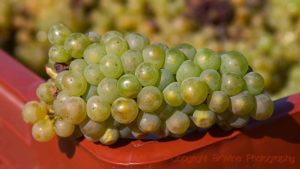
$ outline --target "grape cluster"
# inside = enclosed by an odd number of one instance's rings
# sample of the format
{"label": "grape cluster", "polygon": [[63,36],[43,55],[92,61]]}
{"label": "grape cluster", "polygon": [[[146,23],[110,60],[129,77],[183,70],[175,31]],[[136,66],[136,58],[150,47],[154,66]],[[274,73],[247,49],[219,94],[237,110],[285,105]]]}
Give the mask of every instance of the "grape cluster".
{"label": "grape cluster", "polygon": [[250,72],[246,58],[240,53],[235,51],[225,52],[220,54],[206,48],[196,50],[193,46],[186,44],[180,44],[172,49],[161,43],[151,43],[146,36],[138,33],[129,33],[125,35],[117,31],[110,31],[101,36],[94,32],[82,33],[72,32],[62,24],[54,24],[48,32],[48,38],[52,46],[49,50],[49,62],[46,70],[52,78],[38,86],[36,93],[40,101],[30,101],[24,107],[22,113],[25,122],[33,124],[32,133],[34,139],[41,142],[49,141],[55,134],[61,137],[70,137],[81,133],[84,137],[93,142],[100,142],[105,145],[112,145],[120,138],[143,138],[154,133],[158,138],[170,136],[177,137],[183,136],[188,130],[207,129],[216,124],[226,129],[233,128],[240,128],[246,125],[250,118],[257,120],[265,120],[271,116],[274,108],[273,103],[269,96],[262,93],[264,89],[264,80],[261,75],[255,72]]}

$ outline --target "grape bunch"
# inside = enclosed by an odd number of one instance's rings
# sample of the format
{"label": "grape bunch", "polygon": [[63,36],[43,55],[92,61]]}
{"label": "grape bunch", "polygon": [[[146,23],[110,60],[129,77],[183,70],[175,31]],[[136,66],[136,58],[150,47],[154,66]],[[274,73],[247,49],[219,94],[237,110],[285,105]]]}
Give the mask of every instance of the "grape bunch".
{"label": "grape bunch", "polygon": [[131,138],[142,139],[151,136],[155,138],[172,137],[181,137],[189,131],[207,129],[216,124],[225,129],[240,128],[246,125],[250,118],[257,120],[265,120],[271,116],[274,108],[273,103],[269,96],[263,93],[264,87],[264,80],[261,75],[255,72],[251,72],[246,59],[242,54],[236,51],[225,52],[220,54],[204,47],[197,50],[191,45],[184,43],[171,48],[161,43],[151,43],[146,36],[138,33],[129,33],[125,35],[117,31],[109,31],[101,36],[94,32],[83,33],[72,32],[62,24],[54,24],[48,32],[48,38],[52,46],[49,50],[49,59],[46,69],[51,78],[47,81],[39,85],[36,91],[39,101],[29,101],[24,107],[22,113],[25,122],[32,124],[32,135],[35,140],[42,142],[48,141],[56,135],[63,137],[83,136],[93,142],[100,142],[105,145],[112,145],[120,138]]}

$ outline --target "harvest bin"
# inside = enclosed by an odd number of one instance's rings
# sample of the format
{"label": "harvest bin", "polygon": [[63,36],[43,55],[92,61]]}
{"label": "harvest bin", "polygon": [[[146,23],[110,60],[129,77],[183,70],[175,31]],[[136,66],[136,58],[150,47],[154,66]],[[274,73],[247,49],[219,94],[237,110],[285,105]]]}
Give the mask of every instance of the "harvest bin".
{"label": "harvest bin", "polygon": [[208,132],[202,132],[194,133],[179,139],[149,140],[120,140],[116,145],[110,146],[104,146],[100,144],[95,144],[86,140],[82,140],[60,139],[56,138],[49,142],[45,143],[39,143],[33,140],[31,136],[31,126],[24,123],[21,116],[21,109],[24,103],[30,100],[36,99],[35,92],[36,88],[43,80],[0,50],[0,168],[41,169],[60,169],[73,168],[92,169],[96,168],[103,169],[107,169],[112,168],[117,169],[121,168],[144,169],[164,169],[169,168],[184,169],[191,168],[199,169],[232,168],[251,169],[255,168],[264,169],[300,169],[300,94],[294,95],[275,101],[275,113],[269,120],[261,122],[251,122],[245,129],[228,132],[224,132],[217,128],[210,129]]}

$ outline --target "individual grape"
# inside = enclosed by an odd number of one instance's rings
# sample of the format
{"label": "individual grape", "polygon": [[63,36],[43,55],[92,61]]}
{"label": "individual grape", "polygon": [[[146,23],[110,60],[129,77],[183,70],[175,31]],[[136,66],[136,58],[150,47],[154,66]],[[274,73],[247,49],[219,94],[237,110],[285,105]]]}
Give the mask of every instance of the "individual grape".
{"label": "individual grape", "polygon": [[101,73],[100,68],[98,64],[90,64],[84,69],[84,73],[83,74],[87,82],[92,85],[98,85],[99,83],[105,76]]}
{"label": "individual grape", "polygon": [[82,133],[86,136],[90,137],[94,142],[100,138],[105,132],[107,128],[107,127],[106,123],[102,122],[103,123],[96,122],[92,120],[87,119],[87,120],[80,124],[80,129]]}
{"label": "individual grape", "polygon": [[231,112],[236,115],[242,116],[249,115],[255,109],[256,105],[255,98],[249,92],[245,91],[246,92],[242,92],[230,98],[231,102]]}
{"label": "individual grape", "polygon": [[130,74],[126,74],[122,76],[121,76],[118,81],[117,84],[118,90],[121,96],[126,97],[132,98],[136,98],[137,94],[138,94],[142,87],[135,75]]}
{"label": "individual grape", "polygon": [[158,117],[162,120],[165,120],[169,118],[173,113],[174,111],[174,107],[173,107],[169,105],[164,102],[163,102],[161,106],[154,112],[160,116]]}
{"label": "individual grape", "polygon": [[167,51],[164,65],[164,68],[168,70],[173,74],[177,74],[176,73],[180,66],[185,60],[185,56],[179,49],[175,48],[171,49]]}
{"label": "individual grape", "polygon": [[151,63],[158,69],[162,68],[163,64],[164,66],[165,56],[165,51],[162,47],[158,45],[152,44],[153,45],[148,45],[143,51],[142,53],[144,62],[147,63]]}
{"label": "individual grape", "polygon": [[148,86],[155,85],[159,79],[159,72],[155,67],[153,64],[149,63],[142,63],[136,68],[135,75],[138,79],[140,83],[144,86]]}
{"label": "individual grape", "polygon": [[239,116],[231,115],[227,120],[228,123],[231,127],[236,128],[241,128],[246,126],[250,118],[248,117],[250,116]]}
{"label": "individual grape", "polygon": [[201,73],[201,69],[190,60],[187,60],[182,63],[177,71],[176,76],[176,80],[181,83],[182,82],[186,79],[190,77],[198,77]]}
{"label": "individual grape", "polygon": [[174,82],[170,84],[163,90],[164,101],[165,99],[166,103],[170,105],[175,107],[179,106],[183,104],[183,101],[181,97],[180,90],[180,83],[178,82]]}
{"label": "individual grape", "polygon": [[66,93],[65,91],[60,91],[62,92],[59,92],[57,96],[56,97],[56,98],[53,102],[53,108],[55,113],[57,114],[61,114],[61,109],[63,106],[63,102],[69,97]]}
{"label": "individual grape", "polygon": [[182,99],[187,103],[193,105],[197,105],[203,103],[206,99],[208,95],[208,88],[205,82],[201,81],[199,77],[191,77],[183,81],[180,87],[180,91]]}
{"label": "individual grape", "polygon": [[57,63],[67,63],[71,58],[71,57],[65,50],[63,46],[59,45],[55,45],[53,46],[49,49],[48,56],[49,54],[49,59]]}
{"label": "individual grape", "polygon": [[61,117],[65,120],[71,123],[72,124],[80,124],[86,117],[86,105],[85,101],[82,98],[73,96],[67,98],[64,100],[61,109],[60,107],[61,112],[58,112]]}
{"label": "individual grape", "polygon": [[193,60],[196,53],[196,49],[191,45],[186,43],[183,43],[176,46],[176,48],[180,50],[189,60]]}
{"label": "individual grape", "polygon": [[101,97],[97,96],[93,96],[89,98],[87,102],[87,108],[86,106],[87,116],[92,120],[98,122],[103,122],[109,118],[111,113],[110,112],[110,108],[111,108],[110,104],[103,101]]}
{"label": "individual grape", "polygon": [[53,101],[55,96],[55,94],[57,90],[55,86],[55,85],[52,84],[48,82],[44,82],[46,83],[41,83],[38,87],[36,91],[36,95],[37,95],[39,99],[47,103],[49,103]]}
{"label": "individual grape", "polygon": [[68,95],[73,96],[80,96],[84,94],[86,92],[87,88],[87,83],[85,79],[81,73],[73,71],[68,71],[63,77],[61,82],[62,88]]}
{"label": "individual grape", "polygon": [[210,91],[211,92],[215,91],[220,90],[221,86],[221,77],[219,73],[215,70],[211,69],[206,69],[208,70],[205,70],[201,73],[200,78],[203,81],[207,83],[205,84],[207,84]]}
{"label": "individual grape", "polygon": [[155,43],[152,45],[156,45],[160,47],[165,50],[168,50],[169,48],[166,44],[158,42],[159,43]]}
{"label": "individual grape", "polygon": [[30,101],[25,104],[22,110],[22,114],[23,120],[27,123],[33,124],[39,120],[43,119],[47,114],[47,108],[45,104],[37,102],[38,101]]}
{"label": "individual grape", "polygon": [[149,46],[149,39],[145,36],[141,34],[133,32],[132,33],[128,33],[125,38],[126,39],[130,49],[134,49],[143,50],[148,44]]}
{"label": "individual grape", "polygon": [[57,89],[62,90],[62,80],[64,75],[68,73],[69,72],[65,70],[65,71],[60,72],[58,73],[56,78],[55,81],[55,85]]}
{"label": "individual grape", "polygon": [[99,96],[104,101],[111,104],[113,101],[119,97],[119,94],[117,86],[117,80],[112,78],[104,78],[99,84],[97,88],[97,92]]}
{"label": "individual grape", "polygon": [[85,61],[89,64],[99,64],[102,58],[103,57],[107,54],[106,52],[105,45],[103,44],[97,43],[93,43],[89,45],[84,51],[83,56]]}
{"label": "individual grape", "polygon": [[246,81],[247,88],[250,93],[250,94],[254,95],[258,95],[259,94],[263,91],[264,87],[264,81],[263,77],[259,74],[255,72],[249,72],[251,73],[247,73],[244,77],[245,83]]}
{"label": "individual grape", "polygon": [[243,76],[247,73],[248,69],[248,63],[245,57],[240,53],[235,51],[230,51],[232,52],[227,52],[221,55],[221,65],[220,70],[222,74],[228,73],[232,73],[236,74],[240,76]]}
{"label": "individual grape", "polygon": [[85,60],[81,59],[76,59],[72,61],[71,62],[69,66],[69,70],[75,71],[81,73],[83,73],[85,68],[86,68],[88,64],[87,64]]}
{"label": "individual grape", "polygon": [[100,64],[100,69],[103,74],[107,77],[116,78],[120,77],[122,75],[123,71],[121,60],[120,58],[112,54],[107,54],[101,59]]}
{"label": "individual grape", "polygon": [[88,100],[90,97],[98,95],[97,90],[97,86],[89,85],[89,86],[86,92],[82,97],[84,100]]}
{"label": "individual grape", "polygon": [[147,86],[142,89],[137,96],[137,103],[140,109],[145,112],[155,112],[161,105],[163,101],[163,97],[161,92],[157,87],[151,86]]}
{"label": "individual grape", "polygon": [[56,120],[55,124],[54,125],[54,129],[56,134],[61,137],[67,137],[71,136],[74,133],[75,127],[76,126],[66,121],[62,120]]}
{"label": "individual grape", "polygon": [[107,53],[110,54],[115,55],[120,57],[126,50],[127,52],[128,46],[128,45],[126,41],[126,40],[119,36],[117,36],[110,38],[105,44],[105,48]]}
{"label": "individual grape", "polygon": [[140,130],[145,133],[149,133],[157,131],[160,127],[161,123],[160,118],[155,114],[148,113],[142,112],[144,113],[140,113],[138,118],[137,120],[137,124]]}
{"label": "individual grape", "polygon": [[170,84],[171,83],[175,81],[174,77],[169,70],[165,69],[160,69],[160,80],[156,86],[158,86],[158,87],[161,91],[165,89],[164,88]]}
{"label": "individual grape", "polygon": [[190,120],[188,116],[184,113],[179,111],[175,111],[166,121],[166,126],[169,131],[174,134],[179,135],[184,134],[188,129],[190,124]]}
{"label": "individual grape", "polygon": [[53,122],[49,119],[42,119],[33,124],[32,129],[32,135],[35,140],[41,142],[45,142],[49,141],[54,137],[55,133],[53,125]]}
{"label": "individual grape", "polygon": [[122,97],[120,97],[114,101],[111,108],[112,117],[118,122],[122,124],[128,124],[134,121],[138,115],[139,110],[138,109],[137,102],[136,104],[135,100]]}
{"label": "individual grape", "polygon": [[54,45],[63,45],[65,40],[69,35],[71,33],[69,29],[62,24],[56,24],[52,26],[51,26],[48,32],[48,38],[50,43]]}
{"label": "individual grape", "polygon": [[205,104],[204,104],[197,106],[197,107],[192,116],[192,120],[197,127],[202,128],[209,128],[213,125],[215,124],[216,120],[215,113],[209,109],[207,105]]}
{"label": "individual grape", "polygon": [[127,73],[134,74],[136,69],[143,61],[143,59],[141,51],[137,50],[129,49],[131,50],[126,51],[121,57],[121,61],[123,66],[124,72]]}
{"label": "individual grape", "polygon": [[237,75],[232,73],[225,73],[227,74],[223,74],[222,79],[221,86],[221,90],[225,92],[227,95],[232,96],[237,94],[243,90],[245,86],[245,84],[244,80]]}
{"label": "individual grape", "polygon": [[264,94],[260,94],[260,95],[255,96],[256,102],[256,111],[253,111],[250,116],[256,120],[265,120],[271,117],[273,113],[274,109],[274,105],[271,99],[268,95]]}
{"label": "individual grape", "polygon": [[115,37],[123,37],[123,34],[121,32],[115,31],[114,30],[112,31],[106,32],[102,37],[101,41],[105,44],[106,43],[112,38]]}
{"label": "individual grape", "polygon": [[101,36],[96,32],[88,32],[84,35],[86,35],[90,42],[95,43],[99,43],[101,40]]}
{"label": "individual grape", "polygon": [[105,131],[103,135],[101,136],[99,140],[102,144],[107,145],[111,145],[115,143],[116,143],[119,138],[119,130],[118,132],[117,128],[113,127],[108,127]]}
{"label": "individual grape", "polygon": [[203,70],[208,69],[218,70],[220,68],[221,62],[221,58],[217,53],[210,49],[204,48],[200,49],[199,49],[196,54],[193,61],[197,65]]}
{"label": "individual grape", "polygon": [[229,107],[230,103],[230,100],[228,96],[222,91],[214,91],[208,99],[208,103],[209,109],[216,113],[221,113],[225,112],[225,110]]}
{"label": "individual grape", "polygon": [[64,47],[67,52],[74,58],[81,58],[83,57],[83,53],[85,49],[89,44],[90,43],[88,38],[83,34],[79,33],[71,33],[66,39],[64,43]]}

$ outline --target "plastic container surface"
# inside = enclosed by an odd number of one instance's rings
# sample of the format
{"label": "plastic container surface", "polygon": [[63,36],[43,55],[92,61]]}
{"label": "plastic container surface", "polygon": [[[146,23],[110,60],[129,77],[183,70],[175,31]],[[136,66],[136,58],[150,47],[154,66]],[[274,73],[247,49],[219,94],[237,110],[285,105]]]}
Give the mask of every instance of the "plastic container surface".
{"label": "plastic container surface", "polygon": [[24,123],[21,116],[21,109],[25,102],[36,99],[35,92],[36,87],[44,81],[0,50],[0,169],[5,168],[36,169],[62,169],[71,168],[94,169],[92,168],[107,169],[112,168],[116,169],[123,168],[146,169],[163,169],[167,168],[186,169],[188,168],[197,169],[203,168],[208,169],[223,168],[260,169],[300,169],[300,94],[295,95],[275,101],[275,112],[271,119],[261,122],[251,122],[245,129],[226,132],[222,131],[218,128],[214,128],[205,133],[194,133],[179,139],[170,139],[145,141],[139,140],[132,141],[126,140],[120,140],[116,145],[110,146],[104,146],[100,144],[95,144],[86,140],[54,139],[47,143],[39,143],[33,140],[31,136],[31,126]]}

